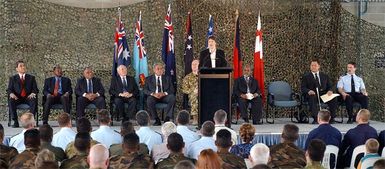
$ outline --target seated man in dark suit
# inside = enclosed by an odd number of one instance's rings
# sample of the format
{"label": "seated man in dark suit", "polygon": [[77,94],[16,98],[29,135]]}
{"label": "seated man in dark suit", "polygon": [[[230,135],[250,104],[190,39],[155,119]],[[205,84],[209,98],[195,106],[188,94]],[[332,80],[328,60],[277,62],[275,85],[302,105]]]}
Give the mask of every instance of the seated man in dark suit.
{"label": "seated man in dark suit", "polygon": [[86,67],[83,72],[83,77],[79,79],[77,83],[75,88],[75,92],[77,99],[77,116],[79,117],[83,117],[85,108],[87,105],[93,103],[99,109],[104,109],[106,108],[104,95],[104,88],[99,78],[94,77],[92,68],[88,67]]}
{"label": "seated man in dark suit", "polygon": [[237,99],[239,105],[239,109],[241,113],[241,115],[245,122],[249,123],[248,115],[247,110],[248,112],[248,103],[251,103],[251,114],[253,122],[253,124],[261,124],[260,120],[262,115],[262,100],[260,96],[260,91],[257,80],[252,77],[251,74],[251,70],[250,65],[246,65],[243,69],[243,76],[242,76],[235,80],[235,84],[233,90],[234,95],[238,98]]}
{"label": "seated man in dark suit", "polygon": [[214,36],[210,36],[208,39],[208,49],[206,49],[200,52],[200,56],[199,60],[200,60],[199,66],[202,67],[210,68],[223,67],[228,67],[227,62],[225,58],[225,54],[224,51],[216,48],[216,40]]}
{"label": "seated man in dark suit", "polygon": [[382,155],[384,146],[385,144],[385,130],[384,130],[382,131],[381,131],[378,138],[379,146],[379,155]]}
{"label": "seated man in dark suit", "polygon": [[23,61],[20,60],[16,62],[16,68],[17,74],[11,77],[10,77],[8,86],[7,91],[7,95],[9,96],[9,100],[8,104],[10,113],[12,118],[14,121],[13,127],[19,127],[18,118],[16,110],[17,105],[22,104],[28,104],[30,108],[30,112],[34,114],[36,113],[37,103],[37,95],[39,91],[38,90],[37,84],[34,76],[32,75],[26,74],[26,67]]}
{"label": "seated man in dark suit", "polygon": [[370,111],[366,109],[362,109],[357,113],[356,120],[358,124],[355,128],[348,130],[348,132],[344,135],[341,146],[340,145],[338,157],[337,163],[338,162],[337,168],[340,168],[349,167],[350,165],[351,160],[353,151],[357,146],[364,145],[367,140],[371,138],[377,139],[378,137],[376,129],[375,129],[369,125],[370,115]]}
{"label": "seated man in dark suit", "polygon": [[56,65],[53,70],[53,72],[54,76],[49,78],[45,79],[43,92],[46,99],[44,106],[43,119],[43,124],[48,124],[48,119],[52,105],[57,104],[62,104],[65,112],[70,114],[71,105],[70,102],[70,98],[72,94],[72,88],[71,81],[69,78],[65,77],[62,76],[62,70],[60,66]]}
{"label": "seated man in dark suit", "polygon": [[[113,76],[111,79],[111,83],[109,93],[114,97],[114,101],[117,111],[117,113],[122,114],[123,118],[122,122],[128,121],[130,116],[130,115],[134,115],[136,111],[136,98],[138,95],[139,91],[136,83],[134,78],[130,76],[127,75],[127,67],[123,65],[121,65],[117,67],[118,76]],[[124,103],[128,103],[128,111],[126,114],[124,111]]]}
{"label": "seated man in dark suit", "polygon": [[161,125],[161,123],[156,111],[156,106],[155,108],[156,103],[164,103],[168,104],[166,109],[167,115],[165,119],[165,122],[171,120],[169,119],[173,119],[173,114],[175,103],[175,94],[174,96],[175,91],[170,77],[163,75],[164,69],[163,64],[159,63],[156,63],[153,68],[154,70],[154,75],[152,75],[146,78],[144,89],[143,91],[146,96],[147,94],[147,108],[150,113],[152,117],[155,121],[154,125]]}
{"label": "seated man in dark suit", "polygon": [[[320,97],[321,96],[325,94],[332,95],[333,93],[333,86],[330,79],[329,78],[325,73],[319,71],[320,67],[320,63],[318,59],[313,59],[310,66],[311,72],[307,73],[302,77],[301,86],[301,91],[305,96],[305,100],[308,100],[309,110],[312,114],[313,120],[313,124],[317,124],[317,116],[319,109],[320,111],[320,107],[319,103],[323,103],[323,102]],[[336,115],[337,103],[337,99],[335,98],[326,103],[328,106],[331,113],[331,118],[330,123],[334,123],[334,119]]]}

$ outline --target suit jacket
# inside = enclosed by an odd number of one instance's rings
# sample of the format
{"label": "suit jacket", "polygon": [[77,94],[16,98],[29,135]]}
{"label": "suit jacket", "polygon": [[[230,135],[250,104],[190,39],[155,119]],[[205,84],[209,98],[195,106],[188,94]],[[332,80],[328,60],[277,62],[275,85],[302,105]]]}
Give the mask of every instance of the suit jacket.
{"label": "suit jacket", "polygon": [[[154,75],[150,75],[152,76],[147,77],[145,82],[144,91],[143,89],[144,94],[149,95],[150,95],[156,91],[156,76]],[[169,94],[173,94],[175,93],[175,89],[174,88],[170,77],[165,75],[161,75],[162,83],[163,92],[167,92]]]}
{"label": "suit jacket", "polygon": [[380,146],[379,147],[379,155],[381,155],[382,154],[385,143],[385,130],[384,130],[382,131],[381,131],[379,135],[378,140]]}
{"label": "suit jacket", "polygon": [[[112,96],[117,97],[119,96],[119,93],[123,93],[123,84],[122,80],[120,76],[114,76],[111,78],[111,82],[109,92]],[[139,91],[138,88],[138,87],[134,78],[130,76],[126,76],[127,86],[127,92],[132,93],[134,98],[135,97],[138,96]]]}
{"label": "suit jacket", "polygon": [[[87,93],[87,83],[86,78],[82,77],[83,78],[78,79],[75,89],[75,92],[76,96],[81,96],[85,93]],[[100,79],[96,77],[94,77],[90,80],[92,80],[93,88],[93,93],[99,93],[101,97],[102,95],[104,98],[104,93],[105,91]]]}
{"label": "suit jacket", "polygon": [[[206,67],[210,68],[212,67],[210,55],[209,49],[206,49],[200,52],[200,62],[199,67]],[[216,50],[216,67],[228,67],[227,62],[225,58],[225,54],[223,50],[217,49]]]}
{"label": "suit jacket", "polygon": [[311,140],[315,139],[319,139],[323,141],[327,145],[333,145],[339,147],[341,143],[342,137],[342,136],[339,130],[329,124],[321,124],[316,128],[311,131],[308,136],[306,141],[305,148],[306,150]]}
{"label": "suit jacket", "polygon": [[[241,76],[235,80],[235,85],[234,83],[233,91],[234,95],[235,95],[239,98],[241,94],[246,94],[247,92],[247,87],[246,80],[244,76]],[[252,77],[249,77],[249,89],[252,94],[256,93],[260,94],[260,90],[258,85],[258,81]]]}
{"label": "suit jacket", "polygon": [[[53,94],[54,92],[54,91],[56,80],[55,76],[53,77],[52,77],[45,79],[43,91],[44,96],[47,96],[49,94]],[[61,80],[62,94],[65,94],[67,92],[71,95],[73,91],[72,92],[72,87],[71,80],[69,78],[65,77],[61,77]]]}
{"label": "suit jacket", "polygon": [[[9,93],[14,93],[17,97],[21,97],[21,88],[22,90],[20,79],[19,73],[15,75],[10,77],[8,86],[7,91],[8,96],[11,94]],[[24,79],[24,87],[26,92],[26,96],[31,95],[29,94],[34,93],[36,94],[39,92],[35,78],[33,75],[25,74]]]}
{"label": "suit jacket", "polygon": [[[311,90],[313,90],[315,92],[316,92],[317,82],[314,77],[312,72],[308,72],[310,73],[306,73],[302,78],[301,87],[301,92],[305,94],[306,94]],[[321,85],[319,89],[318,89],[321,96],[329,91],[333,91],[333,86],[329,78],[325,73],[319,72],[320,84]]]}

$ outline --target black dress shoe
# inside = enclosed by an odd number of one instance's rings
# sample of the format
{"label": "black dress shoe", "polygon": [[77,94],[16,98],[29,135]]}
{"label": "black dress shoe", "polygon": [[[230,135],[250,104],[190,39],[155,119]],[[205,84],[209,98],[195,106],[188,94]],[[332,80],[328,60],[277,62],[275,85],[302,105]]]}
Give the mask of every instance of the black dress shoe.
{"label": "black dress shoe", "polygon": [[17,122],[16,120],[12,126],[12,128],[18,128],[19,126],[18,120]]}
{"label": "black dress shoe", "polygon": [[170,121],[170,117],[166,116],[165,120],[163,121],[166,122]]}
{"label": "black dress shoe", "polygon": [[260,121],[253,121],[253,125],[259,125],[264,124]]}
{"label": "black dress shoe", "polygon": [[334,118],[333,120],[332,118],[329,122],[329,124],[334,124],[335,122]]}
{"label": "black dress shoe", "polygon": [[353,121],[350,117],[347,122],[347,124],[352,124],[353,122]]}
{"label": "black dress shoe", "polygon": [[156,126],[160,126],[161,124],[161,123],[160,119],[156,119],[154,124],[152,125]]}
{"label": "black dress shoe", "polygon": [[43,121],[43,125],[44,125],[49,123],[47,121]]}
{"label": "black dress shoe", "polygon": [[245,123],[249,123],[249,122],[248,118],[243,118],[243,119]]}
{"label": "black dress shoe", "polygon": [[315,120],[313,120],[312,124],[317,124],[319,123]]}

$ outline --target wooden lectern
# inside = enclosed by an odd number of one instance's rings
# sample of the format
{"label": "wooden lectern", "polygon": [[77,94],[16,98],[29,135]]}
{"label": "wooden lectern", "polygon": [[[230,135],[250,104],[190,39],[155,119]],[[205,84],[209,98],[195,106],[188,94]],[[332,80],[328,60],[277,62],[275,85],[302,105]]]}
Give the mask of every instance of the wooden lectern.
{"label": "wooden lectern", "polygon": [[217,110],[222,109],[227,112],[227,117],[228,121],[226,124],[229,128],[231,124],[231,94],[232,96],[231,76],[232,68],[227,67],[215,68],[205,68],[201,67],[199,75],[199,116],[198,114],[199,120],[199,128],[207,120],[213,121],[214,114]]}

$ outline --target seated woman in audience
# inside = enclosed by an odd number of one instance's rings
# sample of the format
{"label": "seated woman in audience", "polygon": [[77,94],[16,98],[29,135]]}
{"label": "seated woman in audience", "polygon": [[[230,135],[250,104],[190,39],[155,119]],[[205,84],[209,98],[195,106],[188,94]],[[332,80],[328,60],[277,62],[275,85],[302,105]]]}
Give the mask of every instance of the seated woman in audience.
{"label": "seated woman in audience", "polygon": [[254,126],[249,123],[245,123],[241,125],[239,132],[242,142],[242,144],[235,145],[231,147],[230,152],[234,154],[243,158],[248,158],[250,154],[250,150],[253,145],[251,142],[253,140],[255,133],[256,130]]}
{"label": "seated woman in audience", "polygon": [[159,160],[167,158],[170,154],[170,152],[167,147],[167,139],[170,134],[175,133],[177,132],[176,127],[176,125],[172,122],[167,122],[162,125],[161,130],[163,138],[163,143],[161,144],[157,144],[153,146],[151,153],[152,158],[156,165],[159,161]]}
{"label": "seated woman in audience", "polygon": [[216,152],[215,152],[211,149],[205,149],[201,151],[196,164],[196,169],[217,169],[221,168],[222,161]]}

